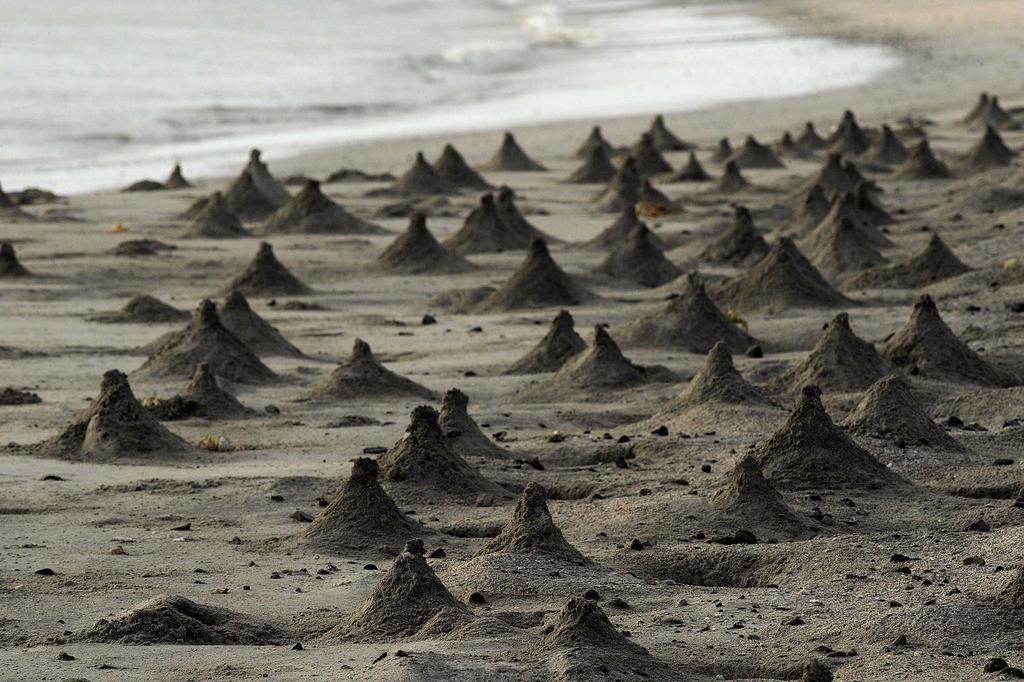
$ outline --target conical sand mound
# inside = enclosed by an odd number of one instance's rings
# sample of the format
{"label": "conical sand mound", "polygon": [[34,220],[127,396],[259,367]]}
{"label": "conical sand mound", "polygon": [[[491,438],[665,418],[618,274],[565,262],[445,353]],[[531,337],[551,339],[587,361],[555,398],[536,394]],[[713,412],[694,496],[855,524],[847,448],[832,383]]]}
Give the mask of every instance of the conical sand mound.
{"label": "conical sand mound", "polygon": [[730,157],[741,169],[760,169],[783,168],[784,164],[779,160],[769,146],[760,143],[752,136],[747,136],[743,146]]}
{"label": "conical sand mound", "polygon": [[257,254],[244,270],[240,273],[222,290],[225,294],[234,291],[238,291],[250,297],[266,297],[311,294],[313,290],[296,278],[276,257],[270,244],[266,242],[261,242]]}
{"label": "conical sand mound", "polygon": [[446,248],[461,256],[477,253],[497,252],[527,248],[530,242],[529,236],[512,232],[499,216],[493,194],[488,193],[482,196],[478,207],[472,210],[465,220],[461,229],[443,242]]}
{"label": "conical sand mound", "polygon": [[280,332],[253,311],[242,292],[232,291],[218,308],[222,324],[245,344],[251,350],[260,356],[275,355],[293,357],[302,357],[302,352],[283,337]]}
{"label": "conical sand mound", "polygon": [[684,151],[691,150],[695,148],[693,144],[686,142],[677,137],[666,125],[663,116],[659,114],[653,120],[648,132],[656,149],[660,151]]}
{"label": "conical sand mound", "polygon": [[261,234],[381,234],[387,232],[382,228],[355,216],[323,194],[320,188],[320,183],[314,180],[308,180],[302,190],[285,205],[275,212],[260,228]]}
{"label": "conical sand mound", "polygon": [[805,386],[802,391],[799,403],[784,425],[755,451],[766,478],[779,488],[790,490],[813,489],[875,488],[898,480],[877,459],[854,443],[845,432],[836,426],[825,411],[820,399],[821,391],[815,386]]}
{"label": "conical sand mound", "polygon": [[161,595],[136,605],[124,613],[110,619],[102,619],[92,628],[80,636],[80,641],[135,645],[275,645],[286,635],[270,625],[228,609],[197,603],[179,595]]}
{"label": "conical sand mound", "polygon": [[935,157],[926,138],[918,144],[904,163],[899,166],[894,172],[893,177],[906,180],[923,180],[946,179],[951,178],[952,174],[947,166]]}
{"label": "conical sand mound", "polygon": [[610,159],[607,151],[599,144],[590,149],[581,166],[570,175],[569,182],[584,184],[591,183],[607,183],[616,175],[616,169]]}
{"label": "conical sand mound", "polygon": [[544,166],[530,158],[523,149],[519,146],[512,133],[505,132],[501,145],[491,160],[484,164],[481,168],[485,170],[504,171],[543,171],[547,170]]}
{"label": "conical sand mound", "polygon": [[797,143],[804,147],[814,150],[820,150],[828,147],[828,142],[818,134],[812,122],[807,122],[799,137],[797,139]]}
{"label": "conical sand mound", "polygon": [[550,378],[549,385],[556,388],[593,389],[610,389],[625,388],[646,383],[650,380],[648,371],[625,358],[618,346],[604,328],[595,326],[593,343],[588,349],[571,359]]}
{"label": "conical sand mound", "polygon": [[[863,181],[858,183],[854,195],[857,211],[865,224],[877,226],[893,223],[893,218],[875,199],[868,183]],[[884,240],[880,244],[889,244],[888,239],[884,236],[871,233],[876,240],[879,236]]]}
{"label": "conical sand mound", "polygon": [[562,270],[551,257],[544,241],[540,239],[534,239],[531,243],[525,260],[511,277],[473,308],[479,312],[579,305],[596,297],[584,288]]}
{"label": "conical sand mound", "polygon": [[817,246],[834,234],[841,233],[843,221],[849,221],[862,240],[872,247],[879,248],[887,248],[892,246],[892,242],[877,227],[883,219],[884,212],[867,199],[866,210],[862,209],[855,193],[845,193],[835,196],[828,213],[821,222],[808,236],[807,240],[801,245],[805,251],[811,246]]}
{"label": "conical sand mound", "polygon": [[671,166],[664,158],[656,147],[650,134],[644,133],[632,149],[632,156],[635,160],[637,170],[641,177],[645,178],[669,173],[673,170]]}
{"label": "conical sand mound", "polygon": [[866,237],[865,232],[857,227],[851,219],[843,218],[837,221],[827,220],[814,230],[800,246],[816,268],[827,277],[834,280],[842,276],[881,266],[888,262]]}
{"label": "conical sand mound", "polygon": [[778,155],[798,159],[807,159],[814,158],[815,152],[810,148],[804,146],[795,140],[789,131],[785,131],[774,148]]}
{"label": "conical sand mound", "polygon": [[129,459],[153,460],[177,456],[192,452],[192,448],[180,438],[171,433],[143,408],[134,396],[126,376],[120,371],[112,370],[104,373],[99,394],[87,409],[76,416],[73,422],[53,439],[31,446],[31,450],[42,456],[93,462],[113,462]]}
{"label": "conical sand mound", "polygon": [[490,190],[494,188],[480,174],[473,170],[452,144],[446,144],[440,156],[433,165],[434,169],[441,178],[456,187],[478,190]]}
{"label": "conical sand mound", "polygon": [[741,267],[757,262],[768,253],[770,247],[755,227],[750,211],[742,206],[736,205],[734,218],[731,226],[700,253],[699,258],[703,262]]}
{"label": "conical sand mound", "polygon": [[881,379],[870,387],[859,404],[841,424],[850,433],[862,436],[882,438],[907,444],[956,449],[960,448],[956,441],[931,419],[913,396],[905,380],[895,373]]}
{"label": "conical sand mound", "polygon": [[554,372],[560,368],[572,357],[586,349],[586,344],[574,329],[574,320],[568,311],[562,310],[555,316],[547,333],[538,344],[509,368],[505,374],[528,374]]}
{"label": "conical sand mound", "polygon": [[402,513],[378,482],[379,468],[375,460],[368,458],[358,458],[353,463],[351,474],[337,495],[317,518],[296,537],[299,542],[326,550],[340,552],[353,548],[357,549],[393,543],[400,546],[423,532],[422,526]]}
{"label": "conical sand mound", "polygon": [[615,149],[603,136],[600,126],[594,126],[588,136],[576,151],[574,156],[578,159],[587,159],[590,155],[593,149],[600,148],[604,151],[606,156],[610,157],[615,154]]}
{"label": "conical sand mound", "polygon": [[415,213],[411,216],[408,229],[395,239],[380,255],[377,260],[381,268],[392,272],[412,275],[423,274],[453,274],[469,272],[475,269],[473,265],[459,255],[439,243],[426,226],[426,217],[421,213]]}
{"label": "conical sand mound", "polygon": [[348,400],[361,398],[398,397],[433,399],[434,395],[432,391],[387,369],[375,358],[369,345],[360,339],[356,339],[350,359],[346,362],[339,365],[305,396],[305,400]]}
{"label": "conical sand mound", "polygon": [[8,242],[0,242],[0,278],[20,278],[32,276],[31,274],[19,261],[12,245]]}
{"label": "conical sand mound", "polygon": [[883,125],[881,133],[878,138],[864,154],[863,159],[868,162],[886,165],[898,165],[904,163],[909,156],[909,152],[893,131],[889,125]]}
{"label": "conical sand mound", "polygon": [[694,152],[690,152],[687,162],[682,166],[669,178],[668,182],[672,183],[677,182],[703,182],[712,180],[712,177],[707,173]]}
{"label": "conical sand mound", "polygon": [[483,433],[468,412],[469,397],[458,389],[451,389],[444,395],[438,422],[448,444],[455,453],[464,458],[471,457],[489,457],[506,458],[509,454]]}
{"label": "conical sand mound", "polygon": [[243,237],[250,235],[235,215],[229,211],[221,193],[217,191],[202,206],[198,213],[188,224],[181,238],[199,238],[218,239]]}
{"label": "conical sand mound", "polygon": [[247,384],[261,384],[274,381],[278,378],[245,344],[222,324],[214,304],[208,300],[203,300],[197,309],[188,328],[169,337],[167,342],[157,349],[137,371],[139,375],[149,377],[193,377],[199,363],[206,363],[216,375],[233,382]]}
{"label": "conical sand mound", "polygon": [[749,187],[750,183],[743,175],[737,163],[730,159],[726,164],[724,172],[722,176],[715,185],[715,191],[722,193],[737,193],[742,191]]}
{"label": "conical sand mound", "polygon": [[496,203],[498,215],[501,221],[512,234],[524,236],[526,245],[534,238],[540,238],[550,243],[555,243],[559,240],[544,233],[525,218],[515,203],[515,192],[507,186],[501,186],[496,195]]}
{"label": "conical sand mound", "polygon": [[850,281],[848,285],[852,288],[868,289],[873,288],[899,288],[916,289],[941,280],[960,275],[971,270],[949,248],[938,235],[932,235],[925,249],[917,255],[905,261],[868,271]]}
{"label": "conical sand mound", "polygon": [[[254,150],[255,159],[251,159],[249,164],[224,192],[223,198],[226,209],[241,220],[251,221],[264,220],[289,201],[291,197],[283,187],[278,186],[283,195],[272,189],[276,181],[271,177],[267,181],[270,172],[255,170],[262,165],[258,158],[258,152]],[[186,217],[195,217],[201,209],[196,205],[186,213]],[[262,184],[254,175],[259,175],[264,178]]]}
{"label": "conical sand mound", "polygon": [[808,233],[821,223],[831,210],[831,204],[827,198],[824,191],[820,185],[816,184],[811,186],[803,197],[795,214],[788,224],[784,232],[788,236],[800,237]]}
{"label": "conical sand mound", "polygon": [[483,493],[504,496],[505,492],[501,487],[485,479],[450,446],[439,424],[437,410],[421,405],[413,410],[410,422],[400,440],[386,453],[380,456],[381,469],[384,480],[416,488],[429,494],[437,494],[461,497],[472,497]]}
{"label": "conical sand mound", "polygon": [[701,280],[696,274],[688,273],[685,277],[680,293],[667,302],[663,308],[641,319],[625,324],[616,334],[626,346],[635,346],[668,348],[696,353],[706,353],[719,341],[725,342],[728,348],[734,352],[743,352],[757,342],[736,325],[728,320],[708,296]]}
{"label": "conical sand mound", "polygon": [[35,217],[25,211],[6,194],[0,185],[0,218],[5,222],[35,222]]}
{"label": "conical sand mound", "polygon": [[250,159],[244,171],[252,177],[254,183],[261,193],[265,196],[277,207],[285,205],[291,197],[287,190],[273,177],[266,163],[261,160],[261,151],[253,148],[250,152]]}
{"label": "conical sand mound", "polygon": [[1005,143],[997,131],[990,125],[985,128],[984,136],[969,150],[963,165],[973,170],[986,170],[992,168],[1003,167],[1011,165],[1015,154]]}
{"label": "conical sand mound", "polygon": [[87,319],[94,322],[113,323],[155,324],[180,322],[189,319],[189,314],[167,304],[152,296],[146,295],[136,295],[121,310],[95,315]]}
{"label": "conical sand mound", "polygon": [[1014,384],[1010,377],[988,364],[955,335],[942,319],[931,296],[923,295],[916,302],[908,323],[882,346],[882,354],[898,366],[913,368],[924,377],[937,377],[989,386],[1006,387]]}
{"label": "conical sand mound", "polygon": [[890,365],[878,352],[873,345],[856,336],[850,326],[848,313],[840,313],[827,324],[813,349],[804,361],[780,375],[769,384],[776,390],[796,392],[809,385],[815,385],[831,392],[863,391],[890,371]]}
{"label": "conical sand mound", "polygon": [[389,187],[368,192],[366,196],[388,196],[393,195],[411,197],[438,196],[457,194],[458,190],[453,184],[441,177],[435,169],[426,160],[422,152],[418,152],[413,165]]}
{"label": "conical sand mound", "polygon": [[664,193],[654,187],[650,180],[644,180],[640,188],[637,205],[639,210],[646,215],[651,215],[658,216],[678,211],[678,205],[667,197]]}
{"label": "conical sand mound", "polygon": [[496,553],[539,554],[559,560],[575,564],[584,564],[588,563],[582,554],[566,541],[560,530],[554,523],[546,503],[546,492],[542,486],[535,482],[530,482],[521,494],[510,519],[499,535],[491,540],[476,553],[478,557]]}
{"label": "conical sand mound", "polygon": [[628,206],[635,206],[638,200],[642,181],[640,174],[637,169],[636,160],[631,156],[626,158],[607,188],[600,193],[595,199],[599,211],[609,213],[618,213]]}
{"label": "conical sand mound", "polygon": [[370,594],[347,620],[327,633],[324,638],[329,641],[349,640],[373,642],[395,641],[412,638],[433,619],[447,613],[452,620],[461,621],[468,620],[470,615],[441,582],[422,556],[422,541],[413,541],[408,544]]}
{"label": "conical sand mound", "polygon": [[775,488],[764,476],[757,458],[747,455],[738,461],[732,470],[726,475],[718,488],[711,496],[711,504],[719,512],[730,517],[747,522],[747,525],[784,527],[792,531],[799,531],[805,526]]}
{"label": "conical sand mound", "polygon": [[196,371],[190,382],[181,395],[182,398],[195,402],[200,407],[198,415],[212,419],[227,419],[242,418],[251,415],[253,411],[244,406],[237,398],[220,387],[214,374],[209,365],[205,363],[199,363],[196,367]]}
{"label": "conical sand mound", "polygon": [[734,151],[728,138],[724,137],[720,139],[710,157],[711,161],[717,163],[724,163],[733,155]]}
{"label": "conical sand mound", "polygon": [[634,229],[627,239],[616,247],[596,270],[600,273],[618,279],[628,280],[646,287],[657,287],[675,279],[682,274],[680,269],[665,257],[659,245],[655,243],[649,229],[641,222]]}
{"label": "conical sand mound", "polygon": [[[631,203],[623,206],[619,216],[613,223],[594,238],[585,244],[589,248],[605,250],[613,250],[627,240],[632,233],[641,223],[637,214],[635,204]],[[651,239],[658,247],[663,249],[664,245],[656,235],[650,234]]]}
{"label": "conical sand mound", "polygon": [[999,129],[1013,123],[1013,118],[1001,106],[998,96],[990,96],[983,92],[975,106],[963,121],[966,126],[979,128],[989,126]]}
{"label": "conical sand mound", "polygon": [[170,174],[164,183],[164,187],[169,190],[184,189],[190,188],[193,186],[184,176],[180,164],[175,164]]}
{"label": "conical sand mound", "polygon": [[978,100],[961,122],[966,125],[971,125],[976,123],[983,118],[989,107],[990,97],[987,92],[981,92]]}
{"label": "conical sand mound", "polygon": [[773,244],[767,256],[744,273],[723,283],[714,291],[715,299],[743,312],[754,311],[783,311],[791,308],[852,306],[853,302],[832,288],[822,276],[789,239],[783,237]]}
{"label": "conical sand mound", "polygon": [[771,401],[758,389],[744,379],[736,369],[728,346],[725,342],[717,341],[708,353],[704,367],[688,384],[682,393],[671,401],[659,412],[654,421],[661,419],[670,419],[682,412],[714,404],[742,406],[748,408],[757,406],[772,407]]}
{"label": "conical sand mound", "polygon": [[857,179],[852,178],[843,163],[841,155],[834,153],[829,153],[818,172],[805,186],[809,187],[816,185],[821,187],[826,196],[834,196],[856,191]]}
{"label": "conical sand mound", "polygon": [[844,114],[842,121],[830,139],[832,153],[845,154],[860,155],[870,147],[870,140],[867,134],[859,125],[852,111],[848,110]]}

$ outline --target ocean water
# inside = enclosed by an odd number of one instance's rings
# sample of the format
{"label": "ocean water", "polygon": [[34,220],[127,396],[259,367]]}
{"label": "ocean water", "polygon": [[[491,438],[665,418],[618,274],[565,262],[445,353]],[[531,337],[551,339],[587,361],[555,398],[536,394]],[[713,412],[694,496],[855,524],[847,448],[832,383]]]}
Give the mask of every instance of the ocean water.
{"label": "ocean water", "polygon": [[742,13],[742,6],[661,0],[269,0],[0,0],[0,180],[7,189],[34,184],[67,193],[114,187],[145,177],[163,179],[173,162],[182,160],[190,177],[234,172],[251,146],[260,145],[268,159],[341,142],[509,126],[537,122],[692,109],[740,99],[792,95],[864,82],[897,65],[898,58],[886,48],[787,35],[780,27]]}

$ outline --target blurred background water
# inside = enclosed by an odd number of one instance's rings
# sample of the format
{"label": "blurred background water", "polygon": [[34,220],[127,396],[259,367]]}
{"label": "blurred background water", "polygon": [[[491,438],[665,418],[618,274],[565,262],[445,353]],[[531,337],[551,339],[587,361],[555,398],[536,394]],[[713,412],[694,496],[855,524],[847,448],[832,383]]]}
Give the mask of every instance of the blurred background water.
{"label": "blurred background water", "polygon": [[234,172],[250,146],[258,145],[271,157],[348,141],[503,127],[527,123],[692,109],[734,100],[792,95],[864,82],[899,63],[887,48],[787,35],[781,28],[743,13],[742,6],[662,0],[413,0],[46,0],[36,3],[0,1],[0,180],[9,190],[32,184],[70,193],[117,186],[145,177],[162,180],[175,160],[184,159],[189,176]]}

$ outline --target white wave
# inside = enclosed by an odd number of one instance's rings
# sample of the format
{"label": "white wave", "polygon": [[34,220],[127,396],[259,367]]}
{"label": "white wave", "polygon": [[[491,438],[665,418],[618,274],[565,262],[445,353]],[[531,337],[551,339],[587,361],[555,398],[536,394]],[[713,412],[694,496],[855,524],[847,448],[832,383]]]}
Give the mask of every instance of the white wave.
{"label": "white wave", "polygon": [[585,45],[593,44],[597,38],[596,34],[566,26],[564,16],[559,7],[550,3],[534,7],[522,20],[521,26],[533,46],[544,47],[579,47]]}

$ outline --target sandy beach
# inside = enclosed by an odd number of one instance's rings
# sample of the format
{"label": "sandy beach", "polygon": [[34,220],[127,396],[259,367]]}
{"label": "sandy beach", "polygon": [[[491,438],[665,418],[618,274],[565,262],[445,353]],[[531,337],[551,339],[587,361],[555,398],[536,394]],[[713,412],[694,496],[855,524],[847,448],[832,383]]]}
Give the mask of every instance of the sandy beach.
{"label": "sandy beach", "polygon": [[[185,188],[78,195],[0,208],[0,305],[4,322],[0,336],[0,431],[0,680],[478,680],[973,680],[1023,677],[1024,475],[1021,387],[1024,383],[1024,109],[1024,7],[1014,2],[787,0],[743,6],[798,33],[890,46],[902,64],[869,84],[784,98],[744,101],[693,112],[670,112],[645,146],[654,115],[517,127],[513,144],[500,130],[323,148],[294,158],[240,158],[232,178],[195,178],[182,158]],[[668,131],[690,144],[707,181],[683,178],[692,150],[670,143]],[[612,150],[576,155],[595,124]],[[327,179],[342,168],[390,177]],[[599,182],[568,182],[583,165]],[[731,141],[732,156],[716,158],[721,138]]]}

